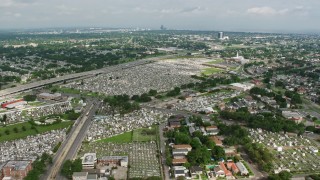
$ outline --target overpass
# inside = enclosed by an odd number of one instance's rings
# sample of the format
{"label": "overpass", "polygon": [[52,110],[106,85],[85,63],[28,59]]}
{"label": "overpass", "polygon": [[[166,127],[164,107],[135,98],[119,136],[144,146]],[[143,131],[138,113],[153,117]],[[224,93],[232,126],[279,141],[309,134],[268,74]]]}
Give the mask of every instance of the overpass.
{"label": "overpass", "polygon": [[158,59],[156,58],[148,58],[150,59],[139,60],[127,63],[117,65],[103,68],[101,69],[84,72],[71,74],[66,75],[58,77],[45,80],[41,80],[36,82],[28,83],[30,84],[18,85],[18,86],[6,89],[0,91],[0,97],[2,97],[17,93],[22,92],[41,87],[51,84],[57,83],[69,80],[71,80],[84,77],[83,78],[92,76],[105,73],[108,73],[134,67],[137,66],[143,65],[154,62],[155,59]]}

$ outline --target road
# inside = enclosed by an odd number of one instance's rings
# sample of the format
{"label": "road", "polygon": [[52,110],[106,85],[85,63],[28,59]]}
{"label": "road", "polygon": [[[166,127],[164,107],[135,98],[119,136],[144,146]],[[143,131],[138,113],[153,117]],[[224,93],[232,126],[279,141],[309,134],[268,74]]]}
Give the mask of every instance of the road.
{"label": "road", "polygon": [[160,136],[160,140],[159,144],[160,142],[161,158],[161,162],[163,169],[164,174],[164,178],[165,180],[169,180],[170,178],[169,172],[169,168],[166,164],[166,160],[165,153],[166,147],[165,145],[166,139],[163,135],[163,130],[165,127],[167,123],[166,122],[162,124],[160,124],[159,129]]}
{"label": "road", "polygon": [[0,91],[0,97],[1,97],[21,92],[45,86],[49,84],[57,83],[62,82],[68,80],[74,80],[79,78],[83,78],[90,77],[95,75],[117,71],[124,69],[131,68],[137,66],[143,65],[154,62],[161,59],[166,58],[172,57],[174,55],[166,55],[164,56],[156,57],[139,60],[117,65],[95,70],[85,72],[70,74],[54,78],[43,80],[22,85],[18,85],[18,86],[6,89]]}
{"label": "road", "polygon": [[161,112],[169,114],[171,113],[175,115],[182,114],[180,115],[188,116],[193,115],[200,116],[203,120],[208,121],[210,120],[210,117],[206,115],[197,113],[189,112],[190,111],[178,110],[170,109],[155,107],[149,107],[151,106],[141,104],[140,106],[147,109],[160,111]]}
{"label": "road", "polygon": [[[268,176],[268,174],[260,171],[258,168],[259,167],[255,164],[247,163],[247,164],[254,174],[254,177],[250,178],[253,179],[263,179],[263,178]],[[251,161],[250,160],[249,156],[245,153],[240,153],[242,158],[247,162]]]}
{"label": "road", "polygon": [[62,165],[65,160],[74,158],[83,140],[91,122],[92,117],[94,114],[96,110],[100,105],[100,102],[94,101],[90,102],[88,102],[87,106],[85,109],[83,113],[78,119],[71,130],[66,139],[61,146],[54,157],[52,166],[50,166],[48,171],[41,180],[42,179],[52,180],[59,179],[65,179],[59,174]]}

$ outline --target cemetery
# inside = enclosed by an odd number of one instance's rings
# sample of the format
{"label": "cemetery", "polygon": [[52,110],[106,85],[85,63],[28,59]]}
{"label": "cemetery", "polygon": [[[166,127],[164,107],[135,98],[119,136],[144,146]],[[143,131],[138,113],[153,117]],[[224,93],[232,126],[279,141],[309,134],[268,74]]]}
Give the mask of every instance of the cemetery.
{"label": "cemetery", "polygon": [[278,173],[284,170],[289,171],[295,174],[301,174],[313,172],[320,172],[320,156],[318,151],[319,147],[318,143],[314,141],[303,136],[298,136],[297,134],[287,133],[276,133],[265,131],[261,129],[253,130],[255,129],[249,129],[250,135],[252,142],[262,144],[266,147],[272,152],[274,156],[273,165],[274,173]]}

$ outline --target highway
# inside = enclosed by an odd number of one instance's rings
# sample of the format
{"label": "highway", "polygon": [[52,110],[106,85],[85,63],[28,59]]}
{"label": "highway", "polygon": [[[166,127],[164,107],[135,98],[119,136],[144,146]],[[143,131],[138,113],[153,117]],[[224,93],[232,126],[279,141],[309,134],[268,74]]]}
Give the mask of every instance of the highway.
{"label": "highway", "polygon": [[42,87],[47,85],[61,82],[69,80],[74,80],[74,79],[90,77],[95,75],[117,71],[124,69],[131,68],[137,66],[143,65],[154,62],[154,60],[160,59],[158,58],[160,57],[156,58],[152,58],[141,60],[139,60],[131,62],[113,66],[108,67],[96,70],[78,73],[70,74],[50,79],[45,80],[41,80],[36,82],[28,83],[30,84],[18,85],[18,86],[6,89],[0,91],[0,97],[1,97],[21,92],[30,90],[36,88]]}
{"label": "highway", "polygon": [[73,127],[68,135],[66,139],[61,146],[54,157],[52,166],[50,166],[46,174],[40,179],[54,180],[59,179],[64,179],[60,174],[60,170],[62,165],[65,160],[74,158],[77,152],[77,151],[81,144],[90,125],[92,117],[95,113],[95,112],[100,105],[101,103],[97,101],[91,101],[93,102],[88,102],[87,106],[82,114],[75,123]]}

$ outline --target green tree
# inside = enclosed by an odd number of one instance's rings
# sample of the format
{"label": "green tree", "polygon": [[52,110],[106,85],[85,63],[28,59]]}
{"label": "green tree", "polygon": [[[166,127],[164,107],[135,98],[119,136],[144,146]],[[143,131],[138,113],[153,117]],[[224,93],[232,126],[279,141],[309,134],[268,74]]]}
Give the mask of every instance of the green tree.
{"label": "green tree", "polygon": [[212,155],[215,159],[216,160],[222,159],[226,159],[226,157],[225,152],[223,148],[219,146],[215,146],[212,150]]}
{"label": "green tree", "polygon": [[202,148],[194,149],[188,153],[187,158],[188,156],[189,163],[192,165],[196,165],[205,164],[209,163],[211,159],[211,155],[210,151],[208,151],[206,147],[200,147]]}
{"label": "green tree", "polygon": [[201,144],[198,139],[194,138],[193,138],[190,143],[190,144],[192,147],[192,148],[196,149],[201,147]]}
{"label": "green tree", "polygon": [[19,131],[17,127],[14,127],[13,130],[15,133],[18,133]]}
{"label": "green tree", "polygon": [[190,144],[191,140],[190,137],[186,134],[178,132],[178,133],[175,134],[175,143],[178,144]]}
{"label": "green tree", "polygon": [[29,102],[30,101],[35,101],[36,99],[36,95],[25,95],[23,98],[24,100]]}
{"label": "green tree", "polygon": [[273,174],[268,177],[269,180],[290,180],[292,178],[292,174],[290,172],[286,171],[282,171],[278,174]]}
{"label": "green tree", "polygon": [[157,95],[157,90],[154,90],[152,89],[148,92],[149,96],[153,96]]}

